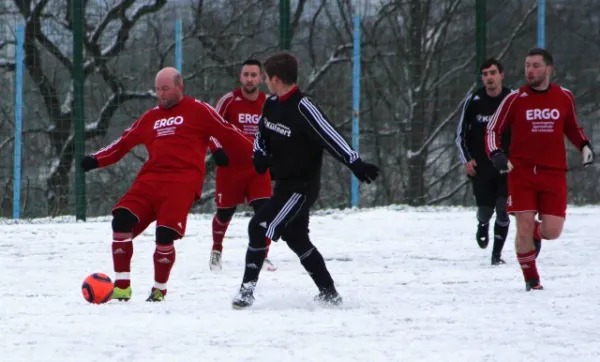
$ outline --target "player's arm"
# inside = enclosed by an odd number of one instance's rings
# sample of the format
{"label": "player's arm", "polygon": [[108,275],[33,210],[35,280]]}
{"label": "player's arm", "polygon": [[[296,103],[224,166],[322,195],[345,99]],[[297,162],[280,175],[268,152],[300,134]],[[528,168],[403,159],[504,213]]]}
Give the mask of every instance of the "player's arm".
{"label": "player's arm", "polygon": [[86,172],[96,168],[106,167],[115,163],[122,159],[133,147],[143,143],[143,134],[140,125],[144,122],[145,116],[144,115],[133,123],[131,127],[127,128],[120,137],[109,145],[90,155],[85,156],[82,160],[81,166]]}
{"label": "player's arm", "polygon": [[459,151],[460,160],[463,165],[470,161],[472,158],[468,149],[467,138],[468,128],[470,124],[470,115],[471,113],[469,108],[473,95],[474,94],[469,94],[469,95],[464,102],[461,115],[457,129],[455,142]]}
{"label": "player's arm", "polygon": [[261,116],[258,123],[258,129],[255,135],[253,147],[254,153],[258,153],[264,156],[268,156],[270,154],[269,149],[267,136],[269,135],[265,131],[264,120],[264,116]]}
{"label": "player's arm", "polygon": [[301,114],[305,121],[304,128],[309,136],[316,141],[335,158],[348,166],[360,181],[369,183],[377,178],[380,170],[377,166],[364,162],[360,159],[359,155],[347,142],[342,135],[338,132],[318,106],[307,97],[303,97],[299,103],[298,107]]}
{"label": "player's arm", "polygon": [[502,173],[506,173],[511,171],[513,167],[501,146],[502,135],[505,129],[510,126],[514,116],[514,103],[518,96],[518,91],[513,91],[500,103],[500,105],[494,114],[486,129],[486,138],[485,142],[486,146],[486,153],[496,168]]}
{"label": "player's arm", "polygon": [[564,133],[572,144],[579,150],[582,152],[582,163],[586,166],[592,163],[594,158],[594,153],[589,140],[584,133],[583,127],[579,124],[576,109],[574,96],[570,91],[563,89],[569,99],[571,111],[565,119],[564,129]]}
{"label": "player's arm", "polygon": [[[229,107],[234,97],[232,92],[229,92],[219,99],[216,103],[214,109],[224,120],[228,120],[228,113]],[[222,146],[215,137],[210,137],[208,146],[209,150],[212,154],[219,149],[222,149]]]}

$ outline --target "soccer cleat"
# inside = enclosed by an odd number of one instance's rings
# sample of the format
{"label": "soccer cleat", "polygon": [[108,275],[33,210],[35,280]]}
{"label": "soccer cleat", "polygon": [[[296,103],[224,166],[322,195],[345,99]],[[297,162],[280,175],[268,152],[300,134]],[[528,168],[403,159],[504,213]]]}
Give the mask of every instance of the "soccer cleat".
{"label": "soccer cleat", "polygon": [[243,309],[249,307],[253,304],[255,299],[253,293],[256,283],[254,282],[243,283],[238,293],[234,299],[231,306],[235,309]]}
{"label": "soccer cleat", "polygon": [[131,286],[126,287],[128,288],[123,289],[116,287],[114,287],[112,297],[112,299],[122,301],[128,301],[131,299],[132,295],[132,291]]}
{"label": "soccer cleat", "polygon": [[211,271],[221,271],[222,269],[221,257],[222,255],[221,251],[216,250],[212,250],[210,258],[209,265]]}
{"label": "soccer cleat", "polygon": [[492,255],[491,260],[491,265],[497,265],[506,264],[506,262],[499,256]]}
{"label": "soccer cleat", "polygon": [[542,246],[542,240],[540,239],[534,239],[534,242],[536,254],[536,260],[541,250]]}
{"label": "soccer cleat", "polygon": [[526,291],[537,290],[542,290],[544,289],[539,280],[535,279],[531,279],[526,282]]}
{"label": "soccer cleat", "polygon": [[146,300],[148,302],[160,302],[164,301],[164,296],[163,292],[159,289],[155,289],[153,288],[150,295]]}
{"label": "soccer cleat", "polygon": [[342,298],[333,286],[328,288],[322,289],[319,294],[315,296],[314,300],[319,303],[331,306],[339,306],[343,304]]}
{"label": "soccer cleat", "polygon": [[476,239],[478,244],[480,248],[484,249],[488,247],[489,241],[489,223],[481,224],[483,223],[478,223],[478,226],[476,235]]}
{"label": "soccer cleat", "polygon": [[265,260],[264,258],[263,269],[265,269],[268,271],[273,271],[277,270],[277,269],[273,263],[267,258]]}

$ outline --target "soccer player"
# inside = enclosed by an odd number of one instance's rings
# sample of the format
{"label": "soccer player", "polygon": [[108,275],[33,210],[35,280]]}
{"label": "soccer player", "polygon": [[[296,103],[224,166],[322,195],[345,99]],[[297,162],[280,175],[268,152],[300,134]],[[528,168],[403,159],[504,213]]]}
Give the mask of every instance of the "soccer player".
{"label": "soccer player", "polygon": [[113,299],[128,301],[131,297],[130,266],[133,250],[132,240],[146,229],[149,224],[156,220],[156,249],[153,257],[155,282],[147,301],[162,301],[167,293],[167,282],[176,258],[174,241],[183,237],[185,232],[187,216],[194,202],[201,194],[205,171],[204,161],[210,137],[216,137],[227,152],[238,157],[251,157],[253,144],[235,127],[222,119],[211,106],[201,101],[183,95],[183,81],[178,71],[171,67],[160,70],[156,75],[155,84],[159,104],[146,112],[113,143],[93,154],[84,157],[80,165],[86,172],[96,168],[106,167],[117,162],[135,146],[144,144],[148,152],[148,159],[141,168],[133,184],[112,210],[112,224],[113,234],[112,253],[115,275]]}
{"label": "soccer player", "polygon": [[[566,215],[567,199],[565,134],[574,146],[582,152],[582,164],[586,166],[592,163],[594,156],[590,143],[578,122],[573,94],[569,90],[549,81],[553,68],[553,57],[546,49],[534,48],[529,51],[525,59],[525,76],[528,84],[510,93],[501,104],[488,125],[486,148],[493,164],[500,172],[508,173],[508,193],[507,210],[516,217],[516,248],[517,258],[523,273],[527,291],[543,289],[536,264],[536,246],[533,239],[557,239],[562,231]],[[501,145],[500,138],[505,128],[511,126],[510,161]],[[537,213],[540,221],[534,220]]]}
{"label": "soccer player", "polygon": [[234,308],[250,307],[254,301],[254,291],[265,256],[266,237],[276,241],[281,237],[299,258],[301,263],[320,291],[315,300],[333,305],[340,305],[342,301],[322,256],[309,238],[309,212],[319,193],[323,151],[327,150],[331,155],[350,168],[359,181],[369,183],[378,177],[379,167],[363,161],[332,125],[315,101],[304,95],[297,87],[298,67],[297,59],[287,51],[271,55],[264,63],[267,86],[273,95],[266,100],[254,144],[254,165],[257,172],[264,175],[269,168],[275,183],[273,195],[248,223],[249,243],[246,255],[244,276],[239,292],[232,302]]}
{"label": "soccer player", "polygon": [[[480,248],[485,249],[489,242],[489,224],[495,210],[494,239],[491,260],[492,265],[504,264],[501,254],[508,232],[510,220],[506,211],[507,191],[506,175],[496,170],[487,155],[485,145],[486,128],[491,117],[495,112],[503,99],[512,91],[502,86],[504,75],[502,64],[497,60],[492,58],[487,60],[480,65],[480,74],[484,86],[468,96],[464,103],[462,113],[457,130],[456,143],[458,148],[461,161],[464,166],[464,171],[471,181],[477,207],[477,216],[478,224],[476,234],[476,240]],[[510,133],[508,127],[503,133],[501,141],[503,150],[507,150],[510,142]]]}
{"label": "soccer player", "polygon": [[[238,205],[248,202],[255,212],[260,209],[272,194],[272,189],[270,175],[267,173],[260,175],[254,170],[251,155],[236,164],[231,161],[217,140],[213,138],[209,146],[213,159],[217,165],[216,174],[216,202],[217,210],[212,222],[212,230],[213,242],[209,264],[210,269],[214,271],[222,271],[222,261],[223,241],[226,231]],[[258,129],[258,123],[266,97],[265,93],[259,91],[258,87],[262,81],[262,66],[260,62],[253,59],[244,61],[240,74],[241,87],[226,94],[218,101],[215,108],[220,115],[230,123],[236,126],[248,137],[253,141]],[[265,264],[266,269],[272,271],[276,269],[272,262],[267,257],[271,240],[266,238]]]}

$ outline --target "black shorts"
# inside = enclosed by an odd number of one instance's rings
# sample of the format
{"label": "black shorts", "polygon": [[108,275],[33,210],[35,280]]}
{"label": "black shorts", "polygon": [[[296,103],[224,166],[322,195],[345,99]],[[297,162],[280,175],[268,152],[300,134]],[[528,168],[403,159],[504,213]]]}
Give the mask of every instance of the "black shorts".
{"label": "black shorts", "polygon": [[502,198],[506,199],[508,194],[507,179],[506,175],[493,174],[491,175],[478,175],[470,178],[473,186],[473,190],[477,207],[485,206],[495,208],[497,204],[497,199]]}

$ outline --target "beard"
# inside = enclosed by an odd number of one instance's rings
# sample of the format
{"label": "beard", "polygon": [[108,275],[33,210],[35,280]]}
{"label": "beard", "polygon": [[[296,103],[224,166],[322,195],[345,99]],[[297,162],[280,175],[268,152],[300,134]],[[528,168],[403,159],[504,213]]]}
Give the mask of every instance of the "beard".
{"label": "beard", "polygon": [[530,87],[535,88],[541,86],[545,79],[543,78],[534,78],[531,80],[528,79],[528,83]]}
{"label": "beard", "polygon": [[158,105],[164,108],[170,108],[177,104],[177,102],[176,100],[168,99],[159,99],[158,103],[160,104]]}
{"label": "beard", "polygon": [[256,92],[258,88],[254,86],[250,86],[247,85],[243,86],[243,89],[246,93],[251,94],[255,93]]}

